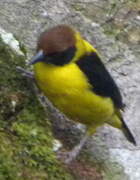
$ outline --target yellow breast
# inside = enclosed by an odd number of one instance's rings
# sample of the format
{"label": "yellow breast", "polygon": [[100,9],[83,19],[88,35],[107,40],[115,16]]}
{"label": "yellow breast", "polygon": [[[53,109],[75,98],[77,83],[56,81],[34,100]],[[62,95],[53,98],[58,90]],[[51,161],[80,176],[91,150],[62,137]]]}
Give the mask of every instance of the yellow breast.
{"label": "yellow breast", "polygon": [[78,67],[75,63],[72,63],[61,67],[57,67],[52,65],[43,63],[44,62],[39,62],[34,65],[35,78],[36,78],[37,83],[40,88],[44,93],[58,109],[74,120],[86,124],[103,124],[113,113],[113,106],[111,100],[108,98],[103,98],[95,94],[91,91],[91,87],[86,77],[83,73]]}
{"label": "yellow breast", "polygon": [[73,63],[63,66],[56,66],[48,64],[41,62],[38,63],[36,63],[34,67],[35,77],[39,86],[47,96],[49,95],[53,96],[57,95],[58,96],[77,94],[79,90],[81,93],[83,90],[91,88],[89,83],[87,83],[87,80],[83,73],[80,70],[75,63]]}

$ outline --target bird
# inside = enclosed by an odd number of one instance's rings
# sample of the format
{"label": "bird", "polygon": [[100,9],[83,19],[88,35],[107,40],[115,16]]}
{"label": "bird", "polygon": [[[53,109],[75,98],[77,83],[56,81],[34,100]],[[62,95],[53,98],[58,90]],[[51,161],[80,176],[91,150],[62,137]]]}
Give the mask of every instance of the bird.
{"label": "bird", "polygon": [[116,83],[102,61],[98,52],[93,45],[88,42],[80,33],[72,27],[68,25],[64,24],[60,24],[49,29],[43,32],[39,37],[37,43],[36,55],[35,55],[28,64],[33,65],[33,69],[35,78],[37,85],[48,99],[52,102],[52,104],[69,118],[74,121],[85,125],[87,129],[85,136],[81,139],[80,143],[73,148],[70,152],[65,162],[69,163],[76,158],[89,137],[96,132],[97,128],[105,124],[111,125],[113,127],[120,129],[124,134],[128,141],[135,145],[136,145],[136,141],[132,133],[128,127],[122,116],[122,112],[124,109],[124,105],[120,91]]}

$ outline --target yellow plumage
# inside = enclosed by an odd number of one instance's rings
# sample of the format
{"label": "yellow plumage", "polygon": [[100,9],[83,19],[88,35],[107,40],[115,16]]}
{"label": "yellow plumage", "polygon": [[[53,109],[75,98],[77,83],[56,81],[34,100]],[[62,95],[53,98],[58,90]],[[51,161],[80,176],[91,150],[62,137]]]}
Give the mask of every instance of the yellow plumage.
{"label": "yellow plumage", "polygon": [[[74,62],[85,53],[93,52],[97,51],[86,41],[81,39],[79,33],[77,33],[76,38],[77,39],[76,43],[77,51],[75,56],[72,60],[72,63],[62,66],[58,66],[50,64],[47,64],[43,62],[39,62],[34,65],[35,78],[39,87],[57,108],[73,120],[88,125],[91,132],[94,132],[97,127],[105,123],[111,123],[111,119],[113,119],[115,114],[114,113],[114,107],[111,99],[106,97],[102,97],[97,95],[90,90],[91,88],[85,75]],[[115,127],[120,126],[120,122],[116,120],[116,125],[114,121],[113,124]]]}
{"label": "yellow plumage", "polygon": [[65,162],[69,162],[75,158],[86,141],[87,137],[96,131],[96,128],[106,123],[111,125],[122,130],[128,140],[134,144],[136,144],[135,140],[132,134],[122,118],[120,110],[124,107],[120,93],[118,88],[114,81],[100,60],[98,53],[94,47],[88,42],[82,38],[80,34],[68,26],[64,25],[60,25],[42,34],[39,39],[37,47],[37,55],[32,59],[31,64],[34,64],[34,72],[36,81],[39,87],[54,105],[62,112],[74,121],[82,123],[87,126],[87,132],[86,136],[82,139],[78,146],[69,154],[69,158]]}

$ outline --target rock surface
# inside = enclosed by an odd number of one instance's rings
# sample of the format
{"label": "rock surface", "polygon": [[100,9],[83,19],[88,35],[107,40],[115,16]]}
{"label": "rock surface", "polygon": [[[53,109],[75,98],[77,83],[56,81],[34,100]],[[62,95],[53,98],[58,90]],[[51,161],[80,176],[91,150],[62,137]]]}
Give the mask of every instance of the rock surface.
{"label": "rock surface", "polygon": [[58,148],[58,143],[54,138],[51,131],[51,127],[50,123],[45,114],[44,111],[36,97],[34,92],[30,85],[31,83],[24,77],[20,73],[15,70],[17,66],[25,67],[25,55],[23,50],[22,52],[23,47],[21,45],[14,37],[11,33],[7,33],[2,29],[0,27],[0,179],[3,180],[7,179],[12,180],[25,180],[23,179],[32,180],[38,179],[63,180],[73,180],[72,176],[64,167],[61,163],[57,161],[54,151]]}
{"label": "rock surface", "polygon": [[[124,114],[124,118],[136,138],[138,146],[134,147],[128,142],[118,130],[106,126],[99,129],[98,133],[90,140],[79,158],[86,162],[87,167],[90,163],[90,168],[98,164],[101,172],[102,176],[93,177],[89,175],[92,171],[92,169],[88,175],[82,175],[83,179],[88,180],[98,179],[113,180],[118,180],[122,179],[127,180],[140,180],[140,164],[139,160],[140,156],[140,140],[139,136],[140,128],[140,114],[139,110],[140,104],[140,50],[139,46],[140,42],[140,5],[139,0],[117,1],[119,0],[70,0],[68,1],[64,0],[58,1],[54,0],[50,1],[39,0],[33,1],[35,0],[0,0],[0,23],[1,27],[7,31],[12,33],[26,46],[28,58],[30,58],[34,51],[38,35],[45,29],[53,26],[57,24],[70,24],[82,32],[83,36],[87,38],[98,50],[103,60],[114,77],[120,87],[126,106]],[[65,127],[59,127],[64,130],[63,132],[66,138],[69,131],[65,131]],[[76,169],[83,171],[79,163]],[[75,130],[72,135],[76,136]],[[76,179],[81,176],[80,172]]]}

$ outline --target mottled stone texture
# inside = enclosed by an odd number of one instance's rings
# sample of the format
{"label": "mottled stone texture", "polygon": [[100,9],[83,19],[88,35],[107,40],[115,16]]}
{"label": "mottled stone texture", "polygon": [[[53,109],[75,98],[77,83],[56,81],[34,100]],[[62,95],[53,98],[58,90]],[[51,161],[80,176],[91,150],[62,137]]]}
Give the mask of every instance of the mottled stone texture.
{"label": "mottled stone texture", "polygon": [[[35,50],[36,41],[39,34],[45,29],[53,26],[57,24],[70,24],[82,32],[83,36],[91,42],[98,50],[103,60],[114,77],[120,87],[126,107],[124,114],[124,118],[136,138],[138,146],[134,147],[127,141],[120,131],[106,126],[99,129],[95,136],[90,140],[79,158],[80,162],[78,161],[73,164],[70,169],[77,179],[82,177],[85,180],[101,179],[110,180],[140,180],[140,147],[139,149],[140,141],[139,135],[140,129],[140,113],[139,109],[140,105],[140,50],[139,46],[140,42],[140,4],[139,0],[124,0],[120,1],[116,0],[59,0],[47,0],[0,0],[0,26],[7,31],[13,33],[20,42],[22,42],[26,48],[27,58],[31,57]],[[57,113],[52,112],[55,114],[54,127],[55,134],[64,142],[66,148],[71,147],[78,141],[77,134],[79,138],[80,130],[74,125],[70,126],[69,123],[64,123],[62,118],[59,122]],[[14,127],[16,131],[21,129],[15,125]],[[15,77],[11,76],[12,80]],[[20,87],[16,86],[17,90]]]}
{"label": "mottled stone texture", "polygon": [[22,51],[23,47],[13,36],[12,34],[6,32],[0,28],[0,180],[6,180],[4,179],[15,180],[25,180],[23,179],[32,180],[38,179],[65,180],[73,180],[73,178],[65,169],[60,162],[57,161],[54,151],[54,137],[52,136],[51,127],[50,123],[44,111],[36,97],[30,82],[24,77],[16,71],[16,66],[20,66],[25,67],[25,51]]}

